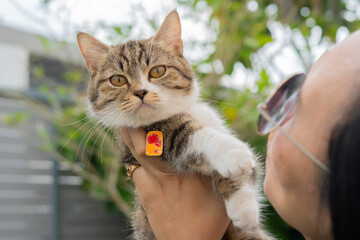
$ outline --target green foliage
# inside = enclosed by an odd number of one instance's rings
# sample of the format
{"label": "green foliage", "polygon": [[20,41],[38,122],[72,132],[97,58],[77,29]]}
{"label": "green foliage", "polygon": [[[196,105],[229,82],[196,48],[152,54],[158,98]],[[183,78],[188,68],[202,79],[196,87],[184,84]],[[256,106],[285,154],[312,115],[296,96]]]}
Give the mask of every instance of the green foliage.
{"label": "green foliage", "polygon": [[[328,40],[334,42],[339,27],[344,27],[351,31],[360,28],[360,22],[355,16],[355,8],[347,1],[306,0],[302,1],[276,0],[248,0],[244,1],[224,0],[194,0],[190,1],[178,0],[179,4],[189,7],[195,17],[199,10],[199,6],[204,4],[211,8],[212,13],[207,26],[217,33],[216,41],[212,43],[207,43],[202,46],[214,44],[216,50],[209,57],[202,62],[196,63],[194,69],[203,64],[214,65],[213,63],[220,60],[224,68],[223,72],[219,73],[213,69],[208,73],[197,72],[204,87],[203,98],[220,110],[231,129],[235,131],[240,138],[248,143],[264,156],[266,152],[266,138],[256,135],[256,127],[258,116],[256,105],[265,100],[274,86],[269,69],[274,66],[272,60],[277,54],[269,58],[259,51],[275,40],[271,30],[271,23],[279,23],[290,29],[289,38],[293,40],[295,33],[299,33],[306,45],[303,49],[292,42],[290,43],[306,69],[315,61],[304,56],[311,56],[312,45],[308,42],[315,27],[322,29],[319,44]],[[133,198],[133,187],[127,179],[124,169],[119,166],[118,162],[121,153],[113,141],[113,129],[105,128],[88,117],[85,109],[80,107],[86,105],[86,100],[78,94],[79,85],[87,81],[81,71],[72,70],[63,74],[61,78],[71,83],[71,87],[56,86],[55,91],[41,85],[39,89],[47,99],[50,118],[53,124],[53,131],[51,138],[42,131],[38,132],[44,140],[52,143],[46,146],[47,151],[56,152],[58,157],[70,163],[74,171],[84,178],[84,189],[96,198],[105,201],[107,210],[119,209],[127,214]],[[303,239],[301,235],[282,221],[269,204],[266,208],[266,227],[277,237],[281,239]],[[256,80],[241,89],[236,89],[223,86],[221,80],[224,75],[232,76],[234,70],[234,65],[239,62],[256,76]],[[133,28],[137,23],[113,25],[109,26],[101,22],[97,25],[101,30],[106,30],[110,39],[115,38],[125,40],[132,36]],[[5,117],[8,123],[17,123],[27,119],[26,115],[17,114]],[[41,65],[32,69],[34,76],[40,79],[45,79],[45,70]],[[151,18],[147,18],[148,25],[154,30],[158,29],[157,21]],[[38,37],[46,49],[50,47],[50,43],[45,37]],[[42,0],[45,5],[50,4],[52,0]],[[135,10],[141,11],[145,14],[144,9],[140,7]],[[254,59],[255,54],[260,57]],[[276,66],[278,70],[283,66]],[[62,103],[65,98],[67,103]]]}
{"label": "green foliage", "polygon": [[[299,30],[305,39],[309,53],[310,48],[308,40],[312,29],[316,26],[320,27],[322,31],[321,36],[321,40],[326,39],[335,40],[337,31],[341,26],[346,27],[350,32],[360,28],[360,21],[356,17],[356,7],[348,1],[326,1],[320,0],[314,1],[262,0],[239,1],[225,0],[195,0],[193,1],[177,1],[181,4],[189,5],[193,6],[195,11],[198,4],[205,2],[212,8],[212,14],[209,23],[210,27],[215,20],[219,26],[215,29],[218,34],[215,44],[216,50],[206,62],[210,62],[220,58],[224,67],[224,74],[231,74],[235,63],[240,62],[247,68],[253,68],[252,55],[258,52],[265,44],[273,41],[272,35],[269,27],[269,23],[274,22],[279,22],[290,27],[294,31]],[[204,86],[218,86],[221,75],[204,77]],[[301,53],[300,49],[295,49],[298,50],[299,58],[304,58]],[[270,66],[265,61],[264,66]],[[250,5],[255,6],[251,8]]]}
{"label": "green foliage", "polygon": [[84,77],[81,71],[70,71],[63,73],[63,76],[62,76],[64,80],[75,83],[78,83],[84,79]]}
{"label": "green foliage", "polygon": [[41,35],[39,35],[37,36],[44,48],[48,50],[50,49],[50,43],[49,39]]}
{"label": "green foliage", "polygon": [[29,112],[14,112],[16,113],[4,115],[2,121],[3,119],[3,122],[11,126],[17,125],[23,123],[23,122],[28,120],[30,116]]}
{"label": "green foliage", "polygon": [[43,65],[36,65],[32,67],[31,70],[34,75],[36,78],[41,80],[42,79],[45,77],[45,69]]}
{"label": "green foliage", "polygon": [[42,0],[42,2],[44,5],[48,4],[53,0]]}
{"label": "green foliage", "polygon": [[125,39],[129,38],[130,35],[133,27],[132,25],[123,25],[121,26],[114,26],[112,27],[115,33]]}

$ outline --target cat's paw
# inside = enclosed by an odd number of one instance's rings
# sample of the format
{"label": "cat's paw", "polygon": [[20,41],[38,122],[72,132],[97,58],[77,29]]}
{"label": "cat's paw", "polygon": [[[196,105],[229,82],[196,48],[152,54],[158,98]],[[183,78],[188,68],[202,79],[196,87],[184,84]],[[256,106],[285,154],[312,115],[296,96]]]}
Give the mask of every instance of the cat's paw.
{"label": "cat's paw", "polygon": [[259,214],[257,204],[252,203],[250,206],[244,207],[240,210],[238,212],[236,216],[233,216],[233,218],[230,217],[232,220],[233,225],[241,229],[248,228],[248,229],[255,228],[259,223]]}
{"label": "cat's paw", "polygon": [[241,229],[245,228],[250,229],[256,227],[259,223],[259,216],[260,212],[259,205],[254,194],[240,190],[234,193],[229,199],[225,201],[226,210],[229,217],[232,221],[233,225]]}
{"label": "cat's paw", "polygon": [[244,144],[232,144],[231,148],[227,150],[225,149],[223,154],[220,159],[217,160],[215,168],[223,177],[237,178],[243,175],[247,175],[251,174],[252,170],[255,166],[254,156],[250,149]]}

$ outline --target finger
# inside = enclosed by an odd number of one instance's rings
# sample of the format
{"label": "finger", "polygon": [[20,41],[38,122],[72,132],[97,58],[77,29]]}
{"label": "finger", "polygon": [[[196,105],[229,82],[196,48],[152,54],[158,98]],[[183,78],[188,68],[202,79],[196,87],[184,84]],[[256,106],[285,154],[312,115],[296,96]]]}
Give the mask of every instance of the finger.
{"label": "finger", "polygon": [[132,179],[134,182],[136,186],[141,185],[144,179],[145,172],[144,168],[140,166],[136,169],[134,171],[132,175]]}
{"label": "finger", "polygon": [[[124,141],[130,150],[132,154],[140,164],[141,165],[147,165],[146,161],[145,164],[143,160],[145,154],[145,150],[143,150],[144,154],[141,154],[141,147],[137,147],[136,149],[135,145],[139,144],[143,144],[141,143],[146,141],[144,140],[142,141],[141,137],[136,137],[138,138],[136,144],[134,144],[133,140],[128,128],[122,128],[121,131],[122,136]],[[138,133],[142,134],[141,132]]]}
{"label": "finger", "polygon": [[[131,176],[128,176],[134,180],[134,176],[137,175],[138,170],[140,170],[141,173],[143,171],[143,167],[140,165],[134,169],[131,174]],[[126,169],[128,172],[128,169],[132,167],[133,165],[134,167],[134,164],[126,163],[125,164]],[[137,177],[136,177],[137,179],[139,178]]]}
{"label": "finger", "polygon": [[146,149],[146,133],[144,129],[142,128],[132,128],[127,130],[130,137],[135,151],[138,156],[146,157],[145,151]]}
{"label": "finger", "polygon": [[122,136],[122,138],[125,143],[129,148],[131,150],[133,148],[134,148],[132,141],[127,128],[122,127],[120,131]]}
{"label": "finger", "polygon": [[[132,154],[139,163],[141,165],[143,165],[144,161],[142,159],[143,157],[141,155],[137,154],[137,152],[132,139],[129,133],[129,129],[125,128],[121,128],[121,134],[124,141],[130,150]],[[145,164],[146,166],[146,163]]]}

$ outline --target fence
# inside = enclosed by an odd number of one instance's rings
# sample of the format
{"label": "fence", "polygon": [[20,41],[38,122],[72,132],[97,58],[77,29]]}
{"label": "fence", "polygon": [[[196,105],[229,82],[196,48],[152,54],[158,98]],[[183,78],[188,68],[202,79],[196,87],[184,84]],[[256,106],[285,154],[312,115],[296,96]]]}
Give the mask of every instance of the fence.
{"label": "fence", "polygon": [[[101,240],[126,239],[130,232],[127,222],[119,215],[106,213],[103,203],[91,199],[81,188],[82,179],[74,175],[56,161],[52,160],[33,144],[37,135],[34,126],[36,119],[32,119],[26,123],[20,126],[11,127],[0,121],[0,240],[93,240],[97,239]],[[0,119],[8,114],[28,109],[25,101],[0,98]]]}

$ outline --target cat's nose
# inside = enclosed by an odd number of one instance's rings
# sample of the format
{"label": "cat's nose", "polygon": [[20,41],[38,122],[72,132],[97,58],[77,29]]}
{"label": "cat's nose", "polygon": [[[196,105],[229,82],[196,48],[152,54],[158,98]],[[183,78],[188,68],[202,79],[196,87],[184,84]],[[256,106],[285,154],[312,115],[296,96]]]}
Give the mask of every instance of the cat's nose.
{"label": "cat's nose", "polygon": [[134,90],[134,95],[138,97],[142,100],[148,92],[147,90],[143,89],[135,91]]}

